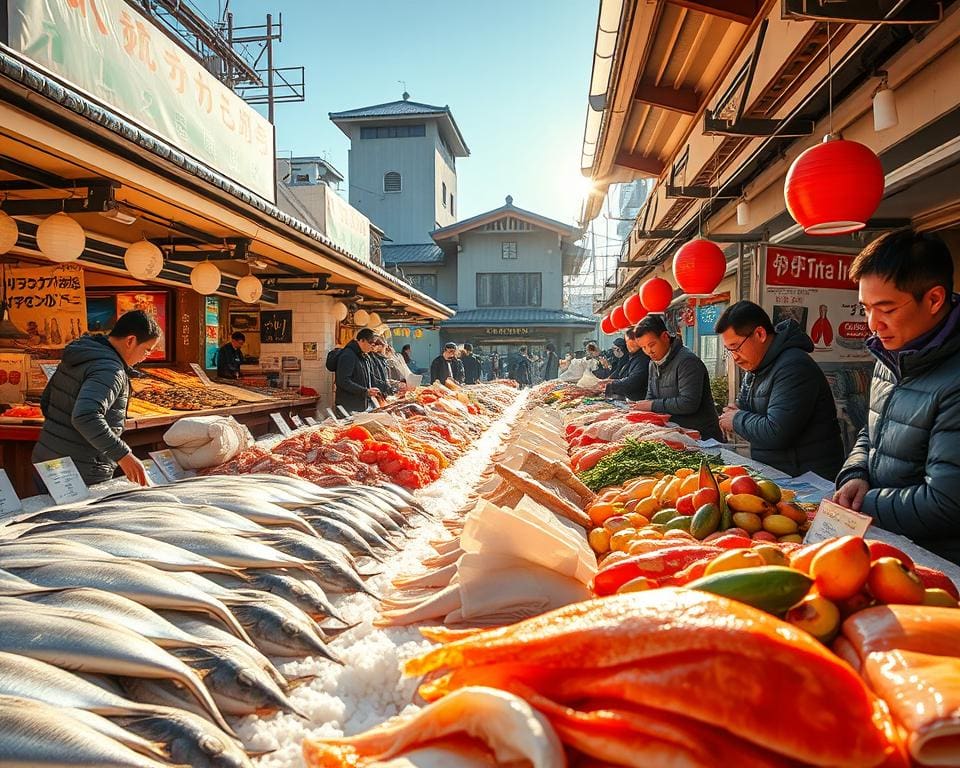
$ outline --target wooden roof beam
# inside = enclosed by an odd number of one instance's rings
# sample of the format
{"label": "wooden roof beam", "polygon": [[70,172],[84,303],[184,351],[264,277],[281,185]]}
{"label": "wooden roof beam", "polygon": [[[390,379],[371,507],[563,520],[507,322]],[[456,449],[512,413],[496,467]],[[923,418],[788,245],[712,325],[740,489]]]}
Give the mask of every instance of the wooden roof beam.
{"label": "wooden roof beam", "polygon": [[751,24],[756,15],[760,12],[762,0],[667,0],[669,4],[725,19],[729,21],[745,25]]}
{"label": "wooden roof beam", "polygon": [[652,177],[659,177],[664,172],[664,164],[659,158],[651,156],[642,155],[626,152],[621,150],[616,157],[615,164]]}
{"label": "wooden roof beam", "polygon": [[700,107],[699,95],[691,88],[675,88],[639,83],[633,98],[637,102],[691,116],[697,115]]}

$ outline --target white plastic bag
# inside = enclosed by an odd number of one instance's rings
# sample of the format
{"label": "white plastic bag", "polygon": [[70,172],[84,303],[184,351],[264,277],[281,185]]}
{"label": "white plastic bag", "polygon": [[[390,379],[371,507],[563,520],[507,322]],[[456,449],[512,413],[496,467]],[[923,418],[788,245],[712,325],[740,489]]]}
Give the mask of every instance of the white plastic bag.
{"label": "white plastic bag", "polygon": [[245,429],[233,417],[214,416],[183,417],[172,425],[164,435],[164,440],[171,449],[180,465],[188,469],[198,469],[216,466],[227,462],[252,443]]}

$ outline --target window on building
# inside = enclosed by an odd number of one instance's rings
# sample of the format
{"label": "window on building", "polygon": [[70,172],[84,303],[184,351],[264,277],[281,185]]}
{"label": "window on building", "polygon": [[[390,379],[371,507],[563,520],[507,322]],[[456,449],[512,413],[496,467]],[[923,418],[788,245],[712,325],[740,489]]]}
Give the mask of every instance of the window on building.
{"label": "window on building", "polygon": [[427,274],[406,274],[405,279],[411,286],[420,291],[433,298],[437,298],[437,275],[432,272]]}
{"label": "window on building", "polygon": [[511,273],[477,273],[477,307],[541,307],[541,273]]}
{"label": "window on building", "polygon": [[384,174],[383,181],[383,191],[386,193],[398,193],[402,191],[402,181],[400,173],[393,171]]}
{"label": "window on building", "polygon": [[310,179],[308,174],[296,174],[293,181],[297,184],[304,184],[309,183]]}
{"label": "window on building", "polygon": [[518,258],[517,241],[503,241],[501,244],[501,254],[503,259],[510,259],[514,260]]}
{"label": "window on building", "polygon": [[447,187],[445,183],[446,182],[442,182],[442,203],[443,207],[447,207]]}
{"label": "window on building", "polygon": [[455,216],[454,201],[454,196],[451,192],[449,199],[450,205],[449,209],[450,209],[451,216]]}
{"label": "window on building", "polygon": [[366,139],[402,138],[419,137],[425,137],[425,124],[413,124],[409,125],[373,126],[360,128],[360,139]]}

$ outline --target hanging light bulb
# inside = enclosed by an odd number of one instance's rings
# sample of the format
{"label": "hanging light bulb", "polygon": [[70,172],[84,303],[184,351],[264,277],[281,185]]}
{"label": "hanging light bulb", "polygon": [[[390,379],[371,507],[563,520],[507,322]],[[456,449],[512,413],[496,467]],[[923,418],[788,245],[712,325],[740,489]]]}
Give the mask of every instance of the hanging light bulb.
{"label": "hanging light bulb", "polygon": [[736,217],[738,226],[745,226],[749,225],[750,217],[750,205],[744,198],[736,205]]}
{"label": "hanging light bulb", "polygon": [[878,89],[874,95],[872,100],[874,128],[877,133],[897,125],[899,121],[895,93],[888,85],[884,76]]}
{"label": "hanging light bulb", "polygon": [[163,268],[163,255],[161,250],[154,244],[144,239],[130,245],[126,250],[124,256],[124,263],[129,273],[137,279],[146,280],[157,277]]}
{"label": "hanging light bulb", "polygon": [[250,304],[257,302],[263,294],[263,284],[255,275],[249,274],[239,279],[236,285],[236,295],[244,302]]}
{"label": "hanging light bulb", "polygon": [[365,327],[369,322],[370,316],[368,312],[362,309],[359,309],[354,312],[354,325],[360,327]]}
{"label": "hanging light bulb", "polygon": [[19,231],[17,221],[5,212],[0,209],[0,254],[7,253],[15,246],[19,236]]}
{"label": "hanging light bulb", "polygon": [[53,261],[61,263],[76,261],[84,251],[86,238],[84,230],[78,222],[62,211],[45,218],[39,225],[36,232],[36,240],[38,248],[45,256]]}
{"label": "hanging light bulb", "polygon": [[344,320],[350,312],[347,306],[344,302],[338,301],[333,304],[332,310],[332,314],[335,320],[339,322]]}
{"label": "hanging light bulb", "polygon": [[380,316],[377,312],[372,312],[369,316],[367,323],[368,326],[376,328],[382,324]]}
{"label": "hanging light bulb", "polygon": [[217,291],[221,283],[221,272],[217,266],[208,261],[199,264],[191,271],[190,278],[191,284],[195,291],[203,295],[209,295]]}

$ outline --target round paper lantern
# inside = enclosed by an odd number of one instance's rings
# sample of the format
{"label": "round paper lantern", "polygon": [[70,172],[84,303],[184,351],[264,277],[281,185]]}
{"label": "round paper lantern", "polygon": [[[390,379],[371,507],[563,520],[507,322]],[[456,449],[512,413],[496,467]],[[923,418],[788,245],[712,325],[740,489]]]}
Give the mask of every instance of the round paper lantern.
{"label": "round paper lantern", "polygon": [[263,284],[255,275],[249,274],[237,281],[236,289],[236,293],[239,298],[246,303],[251,304],[257,302],[263,294]]}
{"label": "round paper lantern", "polygon": [[191,284],[195,291],[203,295],[209,295],[217,291],[221,283],[221,273],[218,267],[210,262],[202,262],[192,269],[190,276]]}
{"label": "round paper lantern", "polygon": [[622,305],[624,313],[630,325],[634,325],[638,323],[648,314],[647,310],[643,307],[642,303],[638,294],[632,294]]}
{"label": "round paper lantern", "polygon": [[332,310],[332,314],[335,320],[342,321],[347,317],[349,310],[345,303],[338,301],[333,304]]}
{"label": "round paper lantern", "polygon": [[609,314],[603,317],[600,323],[600,328],[603,333],[609,335],[616,333],[617,329],[614,325]]}
{"label": "round paper lantern", "polygon": [[642,284],[639,290],[639,295],[644,308],[650,313],[664,313],[669,306],[673,297],[673,287],[668,281],[662,278],[656,277],[648,280]]}
{"label": "round paper lantern", "polygon": [[14,247],[19,237],[19,231],[17,221],[0,209],[0,254],[6,253]]}
{"label": "round paper lantern", "polygon": [[385,324],[381,324],[376,329],[378,334],[386,338],[386,337],[390,336],[390,328]]}
{"label": "round paper lantern", "polygon": [[630,324],[626,316],[622,306],[617,306],[610,313],[611,322],[616,330],[622,330],[630,326]]}
{"label": "round paper lantern", "polygon": [[862,144],[828,136],[822,143],[806,150],[791,165],[785,180],[784,195],[788,212],[808,235],[830,235],[845,234],[863,229],[880,204],[884,190],[884,174],[879,158],[871,149]]}
{"label": "round paper lantern", "polygon": [[726,259],[719,246],[708,240],[697,238],[683,245],[676,253],[673,262],[673,273],[678,285],[683,292],[691,296],[707,296],[712,295],[723,278],[726,270]]}
{"label": "round paper lantern", "polygon": [[137,279],[146,280],[154,278],[158,276],[163,267],[163,255],[161,249],[145,239],[130,245],[126,250],[124,256],[124,263],[129,273]]}
{"label": "round paper lantern", "polygon": [[423,333],[422,329],[417,329],[414,333],[414,337],[417,339],[421,339],[423,337]]}
{"label": "round paper lantern", "polygon": [[75,261],[82,254],[85,247],[85,232],[78,222],[63,212],[59,212],[48,217],[39,224],[36,233],[36,241],[39,249],[45,256],[53,261],[61,263]]}
{"label": "round paper lantern", "polygon": [[375,312],[371,312],[369,316],[367,323],[368,326],[375,328],[383,324],[379,314]]}
{"label": "round paper lantern", "polygon": [[364,327],[369,323],[370,316],[368,312],[362,309],[358,309],[354,314],[354,325]]}

